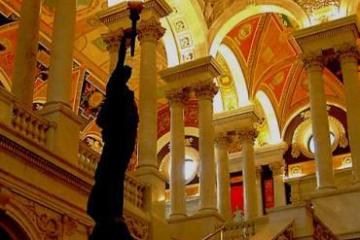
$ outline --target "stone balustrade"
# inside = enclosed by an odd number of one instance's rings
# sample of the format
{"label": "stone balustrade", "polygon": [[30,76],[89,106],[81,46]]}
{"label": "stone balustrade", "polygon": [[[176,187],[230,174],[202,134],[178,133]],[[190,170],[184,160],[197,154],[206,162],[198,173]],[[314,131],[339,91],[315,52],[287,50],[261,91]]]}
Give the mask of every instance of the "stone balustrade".
{"label": "stone balustrade", "polygon": [[150,205],[150,200],[149,187],[146,185],[140,182],[134,177],[129,174],[126,174],[125,180],[124,195],[125,199],[135,206],[145,211],[148,205],[149,203]]}
{"label": "stone balustrade", "polygon": [[10,124],[13,129],[22,135],[32,140],[41,145],[46,145],[49,140],[48,137],[48,132],[52,126],[50,122],[44,119],[33,112],[22,106],[20,104],[14,103],[12,109],[11,124]]}
{"label": "stone balustrade", "polygon": [[94,173],[98,163],[100,159],[100,157],[99,153],[94,150],[84,142],[80,142],[79,148],[78,159],[78,167],[88,173],[92,174]]}
{"label": "stone balustrade", "polygon": [[246,240],[251,238],[255,233],[255,223],[252,221],[243,221],[245,222],[235,223],[236,222],[230,223],[226,223],[223,230],[222,235],[222,239],[227,240]]}
{"label": "stone balustrade", "polygon": [[[126,201],[127,201],[136,207],[145,210],[147,205],[147,196],[148,189],[146,185],[142,183],[134,177],[127,173],[125,178],[124,195]],[[88,173],[92,175],[94,174],[95,170],[100,159],[100,154],[94,150],[89,146],[85,143],[81,142],[79,150],[78,167]]]}

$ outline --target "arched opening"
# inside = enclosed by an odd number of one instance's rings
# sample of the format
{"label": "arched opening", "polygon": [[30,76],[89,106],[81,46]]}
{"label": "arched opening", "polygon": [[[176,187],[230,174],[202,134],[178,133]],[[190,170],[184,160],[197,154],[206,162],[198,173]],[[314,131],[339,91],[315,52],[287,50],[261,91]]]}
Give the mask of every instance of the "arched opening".
{"label": "arched opening", "polygon": [[245,106],[249,105],[249,97],[247,88],[244,75],[241,68],[239,63],[235,55],[231,49],[227,46],[223,44],[221,44],[219,48],[219,53],[222,54],[230,69],[230,71],[234,80],[237,94],[238,96],[238,100],[239,106]]}
{"label": "arched opening", "polygon": [[279,124],[272,104],[270,100],[266,94],[262,91],[258,91],[256,95],[256,98],[260,103],[263,109],[268,126],[269,130],[269,143],[276,144],[274,143],[278,143],[281,141]]}
{"label": "arched opening", "polygon": [[0,239],[3,240],[30,240],[30,239],[20,225],[2,211],[0,211]]}

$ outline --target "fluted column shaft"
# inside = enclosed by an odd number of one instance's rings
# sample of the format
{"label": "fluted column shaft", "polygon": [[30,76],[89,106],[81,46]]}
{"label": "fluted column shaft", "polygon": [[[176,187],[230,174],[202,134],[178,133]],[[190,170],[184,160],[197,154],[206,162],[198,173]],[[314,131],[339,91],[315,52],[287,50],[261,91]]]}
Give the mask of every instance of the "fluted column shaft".
{"label": "fluted column shaft", "polygon": [[280,162],[276,162],[269,165],[272,171],[273,175],[274,196],[274,207],[278,207],[285,206],[286,204],[286,200],[285,185],[283,181],[283,167],[281,163]]}
{"label": "fluted column shaft", "polygon": [[200,171],[200,211],[213,212],[217,212],[216,199],[216,173],[214,155],[214,128],[212,123],[213,117],[213,98],[216,93],[218,89],[213,83],[207,84],[201,84],[195,87],[195,93],[198,98],[199,110],[198,122],[199,120],[199,137]]}
{"label": "fluted column shaft", "polygon": [[178,218],[182,218],[186,216],[185,193],[185,176],[184,172],[185,156],[185,149],[184,112],[184,104],[187,99],[187,93],[182,89],[178,90],[175,90],[167,93],[167,97],[169,101],[170,105],[171,119],[170,128],[171,132],[170,143],[171,148],[170,169],[170,205],[171,203],[170,217],[171,219]]}
{"label": "fluted column shaft", "polygon": [[329,131],[328,113],[327,113],[325,92],[324,88],[323,71],[323,66],[320,58],[314,57],[316,58],[309,58],[305,59],[305,66],[307,71],[308,77],[311,115],[313,135],[314,135],[315,149],[315,159],[316,171],[317,189],[320,190],[330,188],[334,188],[334,177],[332,159]]}
{"label": "fluted column shaft", "polygon": [[52,44],[50,66],[49,72],[48,95],[47,103],[61,103],[70,107],[72,71],[75,30],[76,10],[76,1],[72,0],[57,0],[56,4],[54,26],[53,40]]}
{"label": "fluted column shaft", "polygon": [[217,203],[218,209],[220,213],[227,222],[233,221],[232,220],[231,202],[230,195],[230,181],[229,162],[228,149],[231,141],[229,136],[226,134],[219,134],[216,136],[215,145],[216,145],[215,152],[217,167]]}
{"label": "fluted column shaft", "polygon": [[139,114],[138,145],[138,158],[139,160],[138,169],[145,168],[149,168],[154,170],[158,170],[157,151],[157,87],[156,48],[159,40],[165,32],[165,29],[161,27],[160,23],[154,19],[145,20],[141,21],[138,28],[139,37],[141,48],[140,70],[139,91]]}
{"label": "fluted column shaft", "polygon": [[18,39],[16,48],[15,63],[12,85],[12,93],[22,102],[29,106],[32,106],[36,66],[36,61],[38,45],[40,13],[41,0],[24,0],[22,3],[20,15],[20,23],[18,33]]}
{"label": "fluted column shaft", "polygon": [[243,159],[242,166],[243,181],[244,191],[244,214],[246,220],[252,219],[258,217],[258,207],[256,185],[256,173],[254,153],[254,141],[257,134],[256,129],[249,129],[243,130],[238,132],[242,148]]}
{"label": "fluted column shaft", "polygon": [[359,106],[360,100],[360,84],[358,76],[358,60],[359,54],[358,49],[354,46],[350,46],[340,51],[340,59],[343,76],[345,91],[347,110],[347,117],[349,140],[351,151],[354,181],[357,183],[360,183],[360,110]]}

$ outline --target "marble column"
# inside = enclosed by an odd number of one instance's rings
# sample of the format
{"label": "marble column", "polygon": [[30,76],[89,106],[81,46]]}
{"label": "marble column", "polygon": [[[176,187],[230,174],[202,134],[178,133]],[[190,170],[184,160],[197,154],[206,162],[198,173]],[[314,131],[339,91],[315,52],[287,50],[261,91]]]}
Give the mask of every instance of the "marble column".
{"label": "marble column", "polygon": [[339,50],[340,59],[343,76],[347,109],[347,117],[349,140],[351,151],[353,171],[353,176],[355,183],[360,183],[360,117],[360,110],[359,106],[360,100],[360,84],[358,74],[358,66],[359,52],[356,46],[350,46],[345,46]]}
{"label": "marble column", "polygon": [[262,178],[262,170],[261,166],[257,166],[256,169],[256,183],[257,201],[258,215],[261,216],[263,215],[264,211],[263,197]]}
{"label": "marble column", "polygon": [[141,21],[138,27],[138,36],[141,47],[140,72],[139,89],[139,119],[140,117],[138,133],[138,170],[151,169],[155,171],[158,171],[157,150],[157,79],[156,50],[158,42],[165,32],[165,30],[155,18],[149,18],[151,19]]}
{"label": "marble column", "polygon": [[254,153],[254,141],[257,135],[257,131],[254,129],[245,129],[238,131],[238,134],[242,148],[243,159],[242,166],[243,181],[244,191],[244,211],[245,219],[248,220],[253,219],[259,216],[258,211],[258,207],[256,185],[256,173]]}
{"label": "marble column", "polygon": [[217,171],[217,203],[218,209],[220,213],[227,222],[232,222],[232,217],[230,193],[230,180],[229,161],[228,150],[231,140],[229,136],[225,133],[218,133],[215,139],[215,147],[216,145],[215,151]]}
{"label": "marble column", "polygon": [[304,58],[305,67],[307,71],[309,88],[310,105],[312,125],[312,129],[314,137],[315,147],[315,159],[316,171],[317,189],[319,190],[335,188],[331,148],[330,141],[329,124],[324,86],[323,71],[323,66],[321,57],[311,57]]}
{"label": "marble column", "polygon": [[20,17],[21,15],[18,33],[18,39],[16,48],[15,63],[12,81],[12,92],[18,100],[19,100],[30,107],[32,107],[34,86],[36,67],[39,32],[40,12],[41,0],[26,0],[22,2]]}
{"label": "marble column", "polygon": [[47,96],[47,102],[41,111],[40,114],[50,121],[55,123],[56,127],[47,144],[48,148],[54,153],[73,164],[77,164],[78,160],[80,124],[81,125],[79,117],[72,111],[71,98],[73,55],[75,30],[76,10],[76,1],[72,0],[56,0],[55,5],[55,10],[54,29],[52,37],[52,43]]}
{"label": "marble column", "polygon": [[47,95],[47,104],[60,103],[69,107],[70,107],[72,75],[73,55],[75,31],[76,9],[76,1],[72,0],[57,0],[56,2],[54,26],[54,30],[52,38],[53,39],[52,44],[50,65]]}
{"label": "marble column", "polygon": [[285,206],[286,204],[286,200],[285,185],[283,179],[283,164],[279,162],[275,162],[270,164],[270,167],[272,171],[273,176],[274,196],[274,207],[278,207]]}
{"label": "marble column", "polygon": [[185,151],[184,110],[184,105],[188,97],[188,91],[185,89],[180,89],[176,90],[173,90],[166,93],[170,105],[171,119],[170,128],[171,132],[170,149],[171,154],[170,163],[170,202],[171,206],[170,213],[170,219],[177,219],[186,217],[185,190],[185,175],[184,171],[185,157]]}
{"label": "marble column", "polygon": [[213,112],[213,98],[217,92],[219,90],[214,83],[206,83],[195,86],[195,93],[198,99],[199,109],[198,122],[199,120],[199,144],[200,166],[200,212],[213,213],[217,212],[216,195],[216,173],[214,155],[214,139]]}

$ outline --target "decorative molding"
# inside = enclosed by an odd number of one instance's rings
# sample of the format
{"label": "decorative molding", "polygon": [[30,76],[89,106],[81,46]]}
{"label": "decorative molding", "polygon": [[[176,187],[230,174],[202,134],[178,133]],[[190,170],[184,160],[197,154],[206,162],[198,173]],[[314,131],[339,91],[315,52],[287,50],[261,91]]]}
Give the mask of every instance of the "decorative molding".
{"label": "decorative molding", "polygon": [[153,17],[146,20],[141,20],[138,27],[138,37],[140,42],[147,41],[151,41],[158,42],[160,39],[165,33],[166,29],[162,27],[159,21],[154,17]]}
{"label": "decorative molding", "polygon": [[177,89],[167,90],[165,93],[166,97],[168,100],[170,104],[170,106],[177,105],[182,105],[182,106],[189,100],[190,96],[190,89],[188,88],[183,88],[181,89]]}
{"label": "decorative molding", "polygon": [[9,152],[14,155],[19,157],[22,161],[26,161],[27,164],[33,167],[35,167],[43,171],[52,176],[57,178],[61,181],[86,193],[89,193],[91,188],[91,184],[76,176],[70,173],[64,169],[36,154],[26,148],[2,135],[0,135],[0,149]]}
{"label": "decorative molding", "polygon": [[102,37],[105,44],[106,44],[106,48],[109,52],[113,52],[118,51],[118,50],[120,46],[120,41],[124,34],[123,30],[121,28],[119,31],[115,32],[111,32],[103,34],[101,34],[101,38]]}
{"label": "decorative molding", "polygon": [[258,135],[258,131],[254,128],[250,128],[248,129],[241,129],[236,131],[238,137],[241,143],[249,142],[254,143],[255,140]]}
{"label": "decorative molding", "polygon": [[232,140],[230,136],[227,132],[220,132],[222,133],[218,133],[215,138],[215,142],[216,146],[222,149],[228,149],[232,142]]}
{"label": "decorative molding", "polygon": [[195,91],[195,95],[200,99],[203,99],[212,101],[214,96],[216,95],[219,89],[219,88],[215,83],[211,82],[212,83],[200,83],[193,86],[193,90]]}
{"label": "decorative molding", "polygon": [[124,216],[125,223],[126,223],[131,234],[138,239],[149,239],[150,237],[150,223],[141,218],[131,214],[125,211]]}

